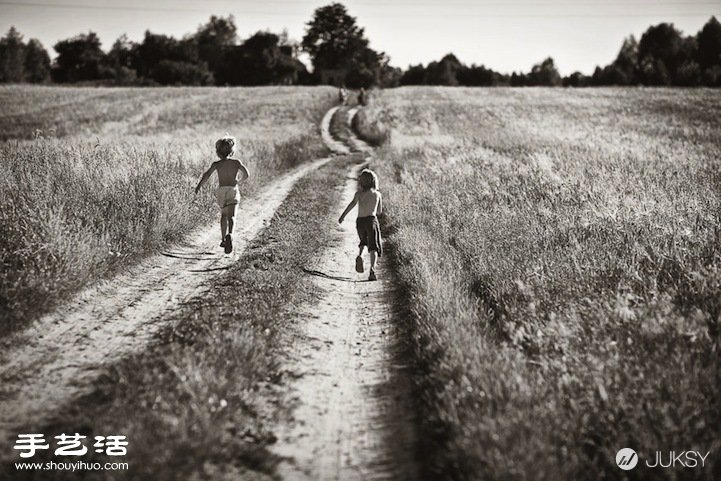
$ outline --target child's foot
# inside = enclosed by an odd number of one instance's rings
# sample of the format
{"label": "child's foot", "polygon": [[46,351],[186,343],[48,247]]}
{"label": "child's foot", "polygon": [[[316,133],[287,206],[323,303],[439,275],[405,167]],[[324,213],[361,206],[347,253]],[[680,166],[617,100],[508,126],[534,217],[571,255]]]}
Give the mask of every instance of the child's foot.
{"label": "child's foot", "polygon": [[227,254],[231,253],[233,248],[232,245],[232,238],[231,234],[227,234],[224,241],[224,245],[225,253]]}
{"label": "child's foot", "polygon": [[377,279],[375,272],[372,268],[370,271],[370,272],[368,280],[371,281],[376,281]]}
{"label": "child's foot", "polygon": [[364,269],[363,260],[361,256],[357,256],[356,259],[356,261],[355,268],[358,273],[363,273],[364,271]]}
{"label": "child's foot", "polygon": [[225,247],[225,240],[223,240],[225,239],[221,240],[220,245],[220,247]]}

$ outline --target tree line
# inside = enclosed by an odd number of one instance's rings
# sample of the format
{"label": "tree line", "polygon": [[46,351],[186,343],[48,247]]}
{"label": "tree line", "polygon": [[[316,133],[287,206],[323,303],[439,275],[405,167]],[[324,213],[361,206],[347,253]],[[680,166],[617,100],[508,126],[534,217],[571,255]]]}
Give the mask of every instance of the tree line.
{"label": "tree line", "polygon": [[[335,3],[316,9],[300,43],[289,39],[287,33],[259,32],[240,42],[233,16],[213,16],[195,32],[180,39],[147,31],[141,42],[132,42],[123,34],[106,53],[96,32],[90,32],[59,41],[53,47],[57,55],[52,63],[48,53],[37,39],[26,41],[13,26],[0,41],[0,82],[63,83],[85,82],[118,85],[302,85],[331,84],[352,87],[392,87],[400,85],[494,86],[557,86],[628,85],[721,86],[721,24],[712,16],[695,36],[685,36],[670,23],[662,23],[648,28],[638,41],[632,36],[625,40],[615,60],[605,67],[597,67],[591,76],[576,72],[563,78],[550,57],[533,66],[530,72],[503,74],[481,65],[465,65],[452,53],[426,65],[409,66],[405,71],[391,66],[389,56],[371,48],[362,28],[341,3]],[[303,51],[311,58],[313,70],[309,71],[299,57]]]}
{"label": "tree line", "polygon": [[637,42],[633,35],[624,40],[616,59],[605,67],[597,67],[592,75],[585,75],[577,71],[563,78],[550,57],[537,64],[527,73],[502,74],[480,65],[466,66],[452,54],[446,55],[439,61],[423,65],[410,66],[403,74],[400,80],[400,85],[412,85],[513,86],[569,86],[573,87],[621,85],[679,86],[721,86],[721,23],[712,16],[695,36],[685,36],[670,23],[662,23],[648,28]]}
{"label": "tree line", "polygon": [[146,31],[142,42],[132,42],[125,35],[116,40],[107,53],[103,51],[99,37],[93,31],[60,41],[53,46],[57,55],[52,65],[46,52],[34,38],[26,44],[14,27],[0,41],[0,80],[7,82],[48,82],[65,83],[88,82],[125,85],[244,85],[290,84],[307,81],[307,71],[304,64],[298,60],[294,48],[285,35],[259,31],[241,43],[237,43],[237,29],[233,18],[212,16],[208,22],[198,28],[197,32],[181,39]]}

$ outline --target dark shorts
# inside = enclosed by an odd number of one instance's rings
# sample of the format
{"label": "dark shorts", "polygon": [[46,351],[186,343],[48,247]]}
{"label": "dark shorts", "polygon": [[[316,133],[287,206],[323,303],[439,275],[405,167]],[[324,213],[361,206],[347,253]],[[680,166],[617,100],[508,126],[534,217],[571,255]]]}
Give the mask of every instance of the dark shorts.
{"label": "dark shorts", "polygon": [[374,216],[357,218],[356,224],[358,235],[360,240],[359,247],[367,246],[369,252],[376,251],[379,256],[382,254],[382,243],[380,227],[377,218]]}

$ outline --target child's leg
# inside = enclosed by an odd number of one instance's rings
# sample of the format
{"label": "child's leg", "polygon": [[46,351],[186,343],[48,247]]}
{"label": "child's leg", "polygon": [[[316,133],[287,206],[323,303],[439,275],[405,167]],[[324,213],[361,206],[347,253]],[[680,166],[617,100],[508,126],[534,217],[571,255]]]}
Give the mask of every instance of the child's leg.
{"label": "child's leg", "polygon": [[226,213],[225,215],[225,210],[224,208],[221,212],[220,227],[221,225],[221,239],[224,239],[226,234],[228,225]]}
{"label": "child's leg", "polygon": [[226,207],[227,216],[228,228],[228,234],[232,235],[234,226],[234,217],[235,213],[236,205],[230,205]]}
{"label": "child's leg", "polygon": [[369,237],[368,248],[370,255],[370,269],[372,280],[375,280],[375,269],[377,258],[382,252],[381,236],[380,232],[380,228],[376,219],[374,219],[373,222],[372,232],[369,233]]}
{"label": "child's leg", "polygon": [[375,267],[377,258],[377,251],[375,250],[370,250],[369,248],[370,260],[370,268],[368,280],[371,281],[376,281],[377,279],[375,271]]}
{"label": "child's leg", "polygon": [[226,254],[230,254],[233,249],[232,233],[234,225],[234,221],[235,205],[230,205],[223,208],[222,210],[224,218],[227,224],[227,233],[224,237],[222,245],[224,248]]}
{"label": "child's leg", "polygon": [[357,258],[356,256],[355,266],[356,272],[361,273],[365,272],[364,271],[363,261],[362,256],[365,245],[360,245],[359,248],[359,252]]}

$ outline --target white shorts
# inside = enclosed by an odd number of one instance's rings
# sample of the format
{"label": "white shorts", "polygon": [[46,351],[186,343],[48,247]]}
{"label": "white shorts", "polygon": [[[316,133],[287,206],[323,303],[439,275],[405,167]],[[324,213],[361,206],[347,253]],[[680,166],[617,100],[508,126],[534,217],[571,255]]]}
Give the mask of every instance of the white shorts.
{"label": "white shorts", "polygon": [[216,200],[218,205],[222,209],[230,205],[235,205],[239,204],[240,200],[240,194],[237,186],[220,186],[215,190]]}

